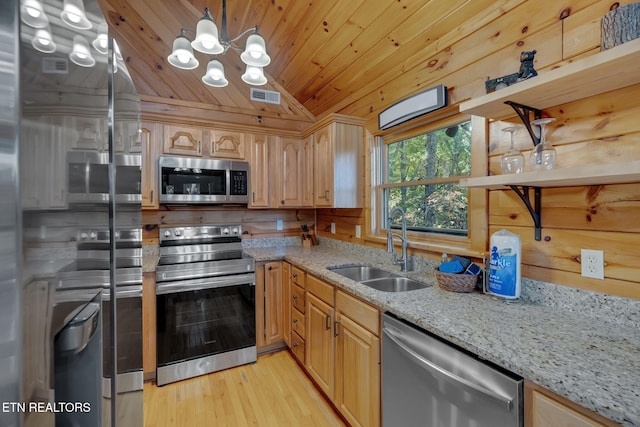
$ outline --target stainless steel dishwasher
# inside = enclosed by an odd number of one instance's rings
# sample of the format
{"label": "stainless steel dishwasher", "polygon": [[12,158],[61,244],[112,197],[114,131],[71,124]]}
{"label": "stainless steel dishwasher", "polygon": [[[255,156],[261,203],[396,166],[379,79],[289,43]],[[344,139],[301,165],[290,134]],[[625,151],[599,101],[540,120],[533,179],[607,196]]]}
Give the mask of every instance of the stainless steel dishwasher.
{"label": "stainless steel dishwasher", "polygon": [[412,427],[416,426],[441,427],[480,427],[523,426],[523,379],[481,361],[476,357],[404,321],[385,313],[383,317],[382,362],[382,423],[384,427]]}

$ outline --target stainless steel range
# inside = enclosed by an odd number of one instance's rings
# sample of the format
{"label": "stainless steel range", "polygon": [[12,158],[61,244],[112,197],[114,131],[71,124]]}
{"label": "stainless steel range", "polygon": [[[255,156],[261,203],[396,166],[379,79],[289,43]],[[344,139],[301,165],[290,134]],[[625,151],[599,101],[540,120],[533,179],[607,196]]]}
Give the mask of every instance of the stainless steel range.
{"label": "stainless steel range", "polygon": [[164,227],[160,229],[160,257],[156,272],[157,332],[157,384],[162,385],[188,378],[256,361],[255,302],[255,264],[253,258],[243,256],[241,244],[241,225],[204,225],[183,227]]}

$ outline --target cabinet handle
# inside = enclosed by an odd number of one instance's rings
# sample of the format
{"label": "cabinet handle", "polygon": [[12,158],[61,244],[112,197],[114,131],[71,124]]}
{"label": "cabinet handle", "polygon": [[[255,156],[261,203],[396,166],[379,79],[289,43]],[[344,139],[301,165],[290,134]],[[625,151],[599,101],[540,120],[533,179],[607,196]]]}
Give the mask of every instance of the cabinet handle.
{"label": "cabinet handle", "polygon": [[197,152],[200,153],[201,153],[201,141],[198,141],[197,148]]}
{"label": "cabinet handle", "polygon": [[331,317],[331,316],[327,314],[325,320],[325,330],[330,330],[331,328],[331,323],[330,325]]}
{"label": "cabinet handle", "polygon": [[256,199],[255,192],[252,192],[252,202],[255,203],[256,201]]}
{"label": "cabinet handle", "polygon": [[296,273],[294,273],[293,276],[293,278],[298,278],[298,274]]}
{"label": "cabinet handle", "polygon": [[297,295],[293,295],[292,297],[294,301],[298,299],[298,296]]}
{"label": "cabinet handle", "polygon": [[329,201],[329,190],[325,190],[325,200],[328,201]]}
{"label": "cabinet handle", "polygon": [[269,266],[268,269],[270,271],[274,268],[271,266]]}
{"label": "cabinet handle", "polygon": [[295,348],[299,346],[299,343],[295,342],[294,342],[292,347]]}
{"label": "cabinet handle", "polygon": [[339,335],[338,332],[338,325],[340,322],[336,320],[335,322],[334,320],[334,337],[337,337]]}
{"label": "cabinet handle", "polygon": [[284,205],[285,201],[283,200],[281,200],[281,204]]}
{"label": "cabinet handle", "polygon": [[298,323],[298,319],[294,319],[293,322],[294,324]]}
{"label": "cabinet handle", "polygon": [[152,189],[150,192],[150,203],[153,204],[154,195],[154,191]]}

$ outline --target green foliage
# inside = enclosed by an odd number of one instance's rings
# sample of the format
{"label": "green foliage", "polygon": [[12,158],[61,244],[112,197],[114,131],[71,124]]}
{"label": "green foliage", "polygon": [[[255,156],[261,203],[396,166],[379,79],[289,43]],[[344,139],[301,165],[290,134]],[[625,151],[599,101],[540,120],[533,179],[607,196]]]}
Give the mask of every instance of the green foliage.
{"label": "green foliage", "polygon": [[470,121],[464,123],[413,137],[387,145],[387,183],[407,183],[406,186],[386,188],[385,195],[387,213],[392,207],[401,206],[407,214],[407,223],[412,229],[451,232],[457,234],[466,230],[468,225],[467,200],[467,191],[456,183],[438,184],[422,183],[418,184],[414,181],[427,181],[442,178],[462,177],[470,174],[471,166],[471,130]]}

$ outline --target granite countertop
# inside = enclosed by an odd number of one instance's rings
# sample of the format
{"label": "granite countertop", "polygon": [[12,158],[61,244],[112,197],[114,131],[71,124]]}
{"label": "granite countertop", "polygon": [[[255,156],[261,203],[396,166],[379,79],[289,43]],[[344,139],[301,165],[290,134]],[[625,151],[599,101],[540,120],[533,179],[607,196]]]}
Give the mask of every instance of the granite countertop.
{"label": "granite countertop", "polygon": [[[285,260],[330,283],[372,303],[384,311],[388,311],[488,360],[621,424],[629,426],[640,426],[640,329],[636,323],[621,323],[615,319],[591,316],[588,311],[578,312],[532,302],[509,303],[478,292],[468,294],[452,293],[439,288],[432,273],[407,273],[408,276],[432,285],[424,289],[397,293],[380,292],[327,270],[328,266],[359,264],[373,265],[391,271],[398,272],[398,267],[355,251],[346,251],[324,246],[302,249],[299,245],[263,248],[246,248],[245,252],[257,261]],[[632,314],[636,318],[638,313],[634,304]]]}

